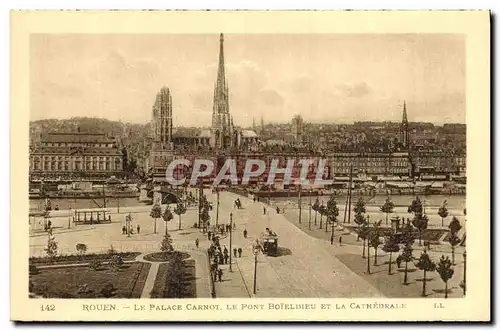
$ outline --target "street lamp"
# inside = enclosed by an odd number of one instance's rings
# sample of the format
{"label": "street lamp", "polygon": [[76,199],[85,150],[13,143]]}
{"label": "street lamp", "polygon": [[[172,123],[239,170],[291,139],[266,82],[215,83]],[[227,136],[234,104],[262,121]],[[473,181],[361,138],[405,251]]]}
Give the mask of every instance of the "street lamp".
{"label": "street lamp", "polygon": [[131,224],[132,218],[130,212],[129,215],[126,216],[126,222],[127,232],[127,236],[130,237],[131,228]]}
{"label": "street lamp", "polygon": [[465,297],[466,291],[466,251],[464,251],[463,254],[464,263],[463,280],[463,293]]}
{"label": "street lamp", "polygon": [[230,261],[229,268],[230,272],[232,272],[232,233],[233,223],[232,221],[233,215],[232,211],[230,214],[229,237],[229,243],[230,247],[229,250],[229,263]]}
{"label": "street lamp", "polygon": [[253,289],[253,294],[256,295],[256,284],[257,278],[257,257],[259,253],[260,249],[259,245],[258,244],[254,244],[253,246],[254,262],[254,270]]}
{"label": "street lamp", "polygon": [[311,217],[312,201],[312,189],[310,189],[309,192],[309,199],[310,197],[309,202],[309,222],[308,227],[310,231],[311,229]]}
{"label": "street lamp", "polygon": [[299,184],[298,199],[299,215],[299,224],[301,224],[302,215],[301,200],[301,184]]}
{"label": "street lamp", "polygon": [[219,190],[217,186],[216,188],[217,204],[216,209],[217,207],[216,212],[216,227],[218,226],[219,212],[219,206],[220,202],[219,197]]}

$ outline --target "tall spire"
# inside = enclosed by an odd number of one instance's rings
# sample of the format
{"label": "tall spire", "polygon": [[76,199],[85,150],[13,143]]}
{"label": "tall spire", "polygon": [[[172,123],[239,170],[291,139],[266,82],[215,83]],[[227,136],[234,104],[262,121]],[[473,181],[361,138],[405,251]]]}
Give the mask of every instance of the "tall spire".
{"label": "tall spire", "polygon": [[409,130],[408,125],[409,127],[408,120],[406,106],[406,101],[404,101],[403,108],[403,116],[401,125],[400,130],[400,141],[405,149],[408,149],[409,145]]}
{"label": "tall spire", "polygon": [[223,91],[224,91],[226,87],[225,80],[225,74],[224,47],[223,49],[224,41],[224,37],[222,33],[220,35],[220,43],[219,60],[218,69],[217,82],[217,86]]}
{"label": "tall spire", "polygon": [[408,124],[407,114],[406,105],[406,101],[404,101],[403,110],[403,116],[402,123],[404,124]]}

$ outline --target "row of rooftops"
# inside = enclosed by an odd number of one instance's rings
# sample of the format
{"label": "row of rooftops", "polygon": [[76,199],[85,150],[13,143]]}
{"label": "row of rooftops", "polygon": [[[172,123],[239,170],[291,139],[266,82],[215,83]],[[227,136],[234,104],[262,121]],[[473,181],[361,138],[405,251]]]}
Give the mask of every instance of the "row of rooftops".
{"label": "row of rooftops", "polygon": [[67,133],[51,132],[42,137],[42,142],[49,143],[92,143],[107,144],[111,144],[115,143],[115,139],[104,133],[87,133],[75,132]]}

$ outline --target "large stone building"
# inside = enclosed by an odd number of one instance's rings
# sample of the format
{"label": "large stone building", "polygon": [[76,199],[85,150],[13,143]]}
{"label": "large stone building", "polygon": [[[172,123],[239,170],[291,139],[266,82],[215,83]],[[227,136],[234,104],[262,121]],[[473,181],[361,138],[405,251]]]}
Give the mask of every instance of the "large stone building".
{"label": "large stone building", "polygon": [[91,133],[73,132],[71,133],[50,133],[40,138],[40,141],[30,147],[30,175],[32,181],[41,180],[68,180],[82,178],[86,178],[92,180],[103,180],[108,178],[113,175],[118,175],[122,170],[122,154],[114,138],[102,133]]}
{"label": "large stone building", "polygon": [[218,68],[214,92],[212,120],[210,129],[202,129],[174,128],[172,121],[172,92],[164,86],[157,95],[153,108],[151,124],[153,142],[149,162],[155,181],[164,181],[166,166],[174,159],[183,155],[202,154],[209,154],[213,155],[237,150],[254,150],[258,148],[259,138],[253,130],[245,130],[235,126],[230,112],[229,101],[229,89],[225,74],[224,43],[224,35],[220,34],[220,44]]}
{"label": "large stone building", "polygon": [[294,142],[297,144],[301,144],[303,141],[303,128],[304,122],[301,116],[299,115],[295,115],[292,120],[292,131]]}

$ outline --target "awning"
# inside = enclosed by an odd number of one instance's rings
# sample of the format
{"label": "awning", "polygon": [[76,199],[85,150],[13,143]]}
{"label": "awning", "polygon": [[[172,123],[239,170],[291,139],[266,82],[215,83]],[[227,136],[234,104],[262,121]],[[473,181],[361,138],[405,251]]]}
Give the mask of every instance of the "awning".
{"label": "awning", "polygon": [[85,213],[98,212],[109,212],[111,211],[107,209],[95,208],[93,209],[76,209],[75,212]]}
{"label": "awning", "polygon": [[386,183],[387,188],[388,187],[403,188],[407,188],[411,187],[407,184],[409,183],[395,182],[390,182]]}
{"label": "awning", "polygon": [[380,177],[379,176],[378,181],[399,181],[403,180],[399,177],[395,176],[390,176],[386,177]]}
{"label": "awning", "polygon": [[415,185],[415,187],[429,187],[433,184],[432,183],[416,182]]}
{"label": "awning", "polygon": [[443,188],[444,186],[443,182],[433,182],[431,186],[433,188]]}

